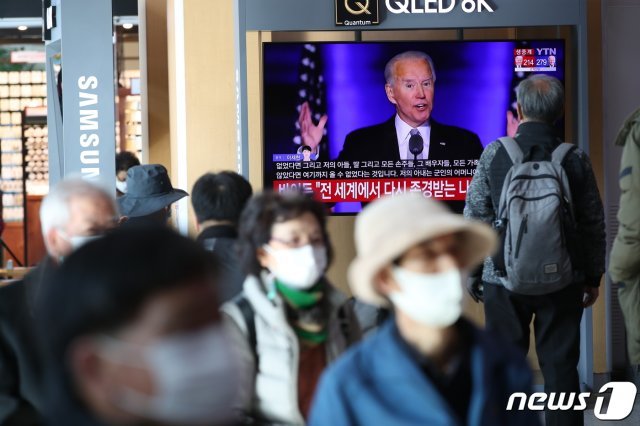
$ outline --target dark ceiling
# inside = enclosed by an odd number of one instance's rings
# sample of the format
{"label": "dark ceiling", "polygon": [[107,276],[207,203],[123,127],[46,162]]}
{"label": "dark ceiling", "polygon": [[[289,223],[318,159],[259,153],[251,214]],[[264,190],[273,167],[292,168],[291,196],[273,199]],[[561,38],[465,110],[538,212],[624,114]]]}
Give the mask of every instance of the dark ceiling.
{"label": "dark ceiling", "polygon": [[[0,18],[33,17],[40,17],[42,14],[42,0],[0,0]],[[112,0],[113,8],[113,15],[118,16],[126,16],[137,15],[137,0]]]}

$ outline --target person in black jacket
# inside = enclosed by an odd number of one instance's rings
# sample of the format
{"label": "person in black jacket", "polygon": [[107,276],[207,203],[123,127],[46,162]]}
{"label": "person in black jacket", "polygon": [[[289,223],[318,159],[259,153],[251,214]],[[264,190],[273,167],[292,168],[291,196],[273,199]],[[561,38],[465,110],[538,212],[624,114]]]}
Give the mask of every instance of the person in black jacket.
{"label": "person in black jacket", "polygon": [[[484,267],[469,278],[468,287],[471,296],[477,301],[484,298],[486,326],[528,352],[530,337],[530,325],[533,321],[536,343],[536,349],[545,383],[545,392],[580,392],[577,369],[580,353],[580,325],[583,309],[594,304],[598,298],[600,281],[604,272],[605,252],[605,240],[603,207],[590,161],[587,154],[575,147],[566,157],[562,165],[568,177],[575,215],[577,241],[571,241],[570,247],[577,251],[570,256],[575,271],[574,282],[568,282],[564,288],[548,294],[528,295],[513,292],[505,288],[496,272],[491,257],[485,260]],[[561,83],[555,78],[541,74],[532,76],[522,81],[517,89],[517,108],[520,121],[515,140],[524,154],[534,160],[548,159],[551,153],[561,142],[553,125],[563,115],[564,91]],[[464,213],[466,217],[492,224],[496,219],[501,192],[507,173],[513,164],[501,141],[495,141],[485,148],[468,191]],[[584,424],[582,411],[548,411],[544,412],[548,426],[554,425],[571,426]],[[546,238],[541,233],[538,238]]]}
{"label": "person in black jacket", "polygon": [[226,302],[241,292],[245,276],[241,270],[235,248],[237,237],[237,225],[242,210],[252,194],[252,188],[248,181],[238,174],[230,171],[223,171],[218,173],[208,173],[200,177],[195,183],[191,192],[191,200],[196,217],[198,234],[197,241],[207,250],[213,252],[221,264],[223,277],[219,291],[219,298],[221,303]]}
{"label": "person in black jacket", "polygon": [[57,268],[62,260],[78,247],[116,226],[117,212],[113,196],[100,187],[79,178],[60,182],[45,198],[41,206],[40,215],[47,256],[24,279],[0,288],[0,425],[32,425],[41,424],[40,416],[43,405],[41,378],[42,368],[38,346],[34,331],[34,320],[39,314],[38,304],[45,282]]}
{"label": "person in black jacket", "polygon": [[45,417],[53,425],[75,426],[108,425],[232,425],[236,416],[232,410],[241,381],[241,375],[231,341],[221,323],[215,291],[218,267],[198,244],[161,225],[144,227],[122,227],[72,253],[59,268],[43,290],[38,322],[42,343],[46,348],[46,390]]}

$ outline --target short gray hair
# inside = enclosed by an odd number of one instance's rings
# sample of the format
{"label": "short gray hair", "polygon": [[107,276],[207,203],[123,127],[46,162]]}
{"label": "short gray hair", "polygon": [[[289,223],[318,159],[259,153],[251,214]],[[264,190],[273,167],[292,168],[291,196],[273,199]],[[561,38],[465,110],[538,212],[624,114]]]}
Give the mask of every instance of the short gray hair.
{"label": "short gray hair", "polygon": [[68,223],[70,215],[69,206],[70,199],[78,197],[104,198],[113,208],[114,212],[118,211],[115,200],[113,195],[100,185],[83,179],[78,177],[64,179],[56,185],[43,200],[40,209],[40,217],[42,233],[45,235],[54,227],[63,227]]}
{"label": "short gray hair", "polygon": [[557,120],[561,118],[564,110],[564,90],[562,84],[557,78],[542,74],[537,74],[529,77],[519,83],[516,89],[517,101],[525,118],[534,121],[540,121],[549,124],[554,124]]}
{"label": "short gray hair", "polygon": [[394,68],[397,62],[401,60],[410,59],[421,59],[426,61],[429,65],[431,70],[433,83],[436,79],[436,73],[432,58],[427,54],[423,52],[419,51],[407,51],[396,55],[390,59],[387,63],[385,67],[384,74],[385,80],[387,84],[393,84],[394,76]]}

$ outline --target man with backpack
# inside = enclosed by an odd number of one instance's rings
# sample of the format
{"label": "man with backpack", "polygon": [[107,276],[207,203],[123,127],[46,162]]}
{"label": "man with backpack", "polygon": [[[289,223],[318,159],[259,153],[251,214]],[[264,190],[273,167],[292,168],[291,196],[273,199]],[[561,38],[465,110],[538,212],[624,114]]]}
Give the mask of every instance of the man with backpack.
{"label": "man with backpack", "polygon": [[[578,364],[580,353],[580,325],[583,309],[592,305],[598,299],[600,279],[604,271],[605,249],[604,216],[602,204],[589,158],[578,148],[561,142],[553,125],[563,114],[564,91],[561,83],[555,78],[544,75],[534,75],[521,82],[517,88],[517,110],[520,123],[515,138],[502,138],[485,147],[467,194],[465,216],[492,224],[504,240],[497,254],[485,260],[484,265],[468,279],[468,290],[475,301],[484,300],[486,326],[528,352],[530,324],[533,320],[536,348],[545,384],[545,392],[579,392]],[[545,412],[546,425],[583,425],[582,411],[558,410]]]}

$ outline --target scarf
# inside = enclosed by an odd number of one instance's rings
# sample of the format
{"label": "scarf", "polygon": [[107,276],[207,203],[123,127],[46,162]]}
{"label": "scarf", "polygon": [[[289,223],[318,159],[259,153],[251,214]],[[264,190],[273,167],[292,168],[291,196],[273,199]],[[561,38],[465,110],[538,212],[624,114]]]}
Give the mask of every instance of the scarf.
{"label": "scarf", "polygon": [[[296,314],[307,310],[320,309],[319,303],[323,300],[325,283],[321,280],[312,287],[305,290],[295,289],[287,286],[276,280],[275,283],[277,290],[283,298]],[[292,325],[296,334],[301,341],[314,345],[322,343],[326,341],[328,333],[326,327],[326,319],[323,324],[315,322],[304,321],[304,315],[295,315],[299,318],[294,320]]]}

